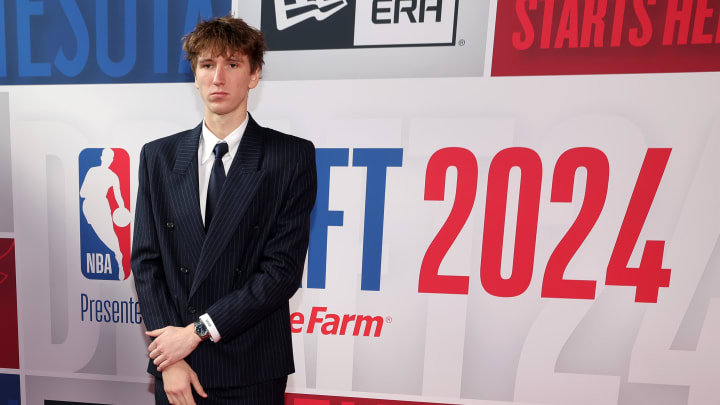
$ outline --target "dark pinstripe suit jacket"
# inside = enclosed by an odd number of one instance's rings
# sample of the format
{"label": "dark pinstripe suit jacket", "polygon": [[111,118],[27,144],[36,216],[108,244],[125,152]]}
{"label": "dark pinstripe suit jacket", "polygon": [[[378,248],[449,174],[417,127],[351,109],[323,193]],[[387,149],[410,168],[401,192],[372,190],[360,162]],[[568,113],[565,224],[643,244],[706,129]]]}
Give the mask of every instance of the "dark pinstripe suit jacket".
{"label": "dark pinstripe suit jacket", "polygon": [[[310,216],[316,193],[315,150],[311,142],[261,127],[251,117],[227,176],[212,223],[206,234],[200,212],[198,184],[198,150],[201,126],[146,144],[141,151],[132,258],[132,271],[146,329],[152,330],[168,326],[187,326],[207,311],[222,337],[219,343],[203,342],[186,358],[205,388],[242,386],[294,373],[288,301],[300,285],[309,236]],[[149,361],[148,372],[160,376],[153,364]]]}

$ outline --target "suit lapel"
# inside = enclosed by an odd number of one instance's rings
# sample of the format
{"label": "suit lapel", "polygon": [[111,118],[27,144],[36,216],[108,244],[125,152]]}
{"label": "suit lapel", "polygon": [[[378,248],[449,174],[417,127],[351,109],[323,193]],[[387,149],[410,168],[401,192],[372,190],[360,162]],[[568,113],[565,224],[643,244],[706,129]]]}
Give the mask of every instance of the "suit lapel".
{"label": "suit lapel", "polygon": [[205,280],[218,258],[227,246],[231,238],[235,233],[244,214],[253,198],[264,175],[264,171],[260,169],[264,152],[262,129],[250,116],[249,121],[225,181],[218,203],[217,210],[203,243],[196,272],[190,292],[190,298],[196,292],[200,284]]}
{"label": "suit lapel", "polygon": [[186,133],[180,141],[176,153],[176,158],[170,181],[172,185],[173,195],[170,202],[176,209],[176,217],[171,219],[177,223],[180,237],[185,240],[193,262],[197,264],[205,235],[199,203],[198,172],[198,149],[202,123]]}

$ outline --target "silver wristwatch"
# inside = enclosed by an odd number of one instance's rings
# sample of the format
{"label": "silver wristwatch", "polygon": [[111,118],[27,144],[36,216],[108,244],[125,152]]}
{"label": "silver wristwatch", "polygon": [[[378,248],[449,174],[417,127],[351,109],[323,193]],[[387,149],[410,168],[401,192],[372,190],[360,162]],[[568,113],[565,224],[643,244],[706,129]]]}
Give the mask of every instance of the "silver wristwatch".
{"label": "silver wristwatch", "polygon": [[210,333],[205,325],[202,321],[198,320],[199,321],[194,322],[194,329],[197,336],[203,341],[207,340],[211,337]]}

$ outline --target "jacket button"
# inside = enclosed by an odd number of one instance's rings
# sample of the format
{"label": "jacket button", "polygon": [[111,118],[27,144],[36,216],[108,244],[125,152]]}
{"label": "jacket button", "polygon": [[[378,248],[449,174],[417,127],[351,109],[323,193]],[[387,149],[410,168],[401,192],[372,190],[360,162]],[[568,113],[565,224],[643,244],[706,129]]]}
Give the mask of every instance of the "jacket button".
{"label": "jacket button", "polygon": [[256,223],[253,227],[254,230],[258,230],[259,229],[259,225],[257,224]]}
{"label": "jacket button", "polygon": [[235,272],[238,274],[242,273],[242,271],[239,267],[235,269]]}
{"label": "jacket button", "polygon": [[179,268],[180,272],[184,273],[188,273],[189,270],[185,267],[181,267]]}
{"label": "jacket button", "polygon": [[167,228],[172,229],[174,228],[174,223],[172,222],[167,222],[166,224]]}
{"label": "jacket button", "polygon": [[196,312],[196,308],[192,306],[188,307],[188,313],[194,314]]}

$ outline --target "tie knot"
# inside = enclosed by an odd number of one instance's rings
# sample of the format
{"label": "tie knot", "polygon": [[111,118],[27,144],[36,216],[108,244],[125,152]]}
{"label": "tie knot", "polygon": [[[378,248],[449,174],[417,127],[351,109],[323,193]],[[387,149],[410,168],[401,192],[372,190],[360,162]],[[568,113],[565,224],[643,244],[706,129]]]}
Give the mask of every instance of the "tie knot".
{"label": "tie knot", "polygon": [[228,152],[229,148],[227,143],[225,142],[220,142],[222,143],[217,143],[214,148],[215,158],[216,159],[220,159]]}

